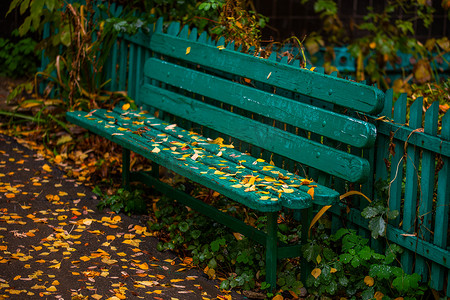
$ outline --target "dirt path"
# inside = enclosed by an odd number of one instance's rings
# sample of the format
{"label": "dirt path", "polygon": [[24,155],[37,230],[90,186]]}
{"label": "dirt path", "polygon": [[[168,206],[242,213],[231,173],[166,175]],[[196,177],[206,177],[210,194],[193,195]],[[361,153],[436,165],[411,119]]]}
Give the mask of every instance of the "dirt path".
{"label": "dirt path", "polygon": [[96,208],[97,201],[90,189],[72,179],[66,178],[65,174],[32,151],[19,144],[12,138],[0,134],[0,299],[202,299],[243,299],[239,294],[222,293],[218,288],[218,283],[209,279],[172,253],[167,252],[161,253],[156,250],[157,239],[151,236],[138,217],[131,217],[121,214],[99,212]]}

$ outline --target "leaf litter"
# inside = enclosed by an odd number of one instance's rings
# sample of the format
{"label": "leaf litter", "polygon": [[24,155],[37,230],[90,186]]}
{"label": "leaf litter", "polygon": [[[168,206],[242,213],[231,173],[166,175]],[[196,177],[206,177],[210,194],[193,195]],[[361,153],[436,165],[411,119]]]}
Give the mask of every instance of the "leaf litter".
{"label": "leaf litter", "polygon": [[95,206],[92,198],[81,184],[87,173],[80,173],[77,180],[70,179],[53,166],[32,154],[24,154],[25,150],[8,146],[11,142],[6,139],[6,150],[0,148],[0,224],[0,298],[61,298],[83,299],[89,297],[96,299],[227,299],[229,295],[221,293],[217,287],[206,288],[203,277],[192,270],[187,260],[177,259],[173,254],[156,252],[151,232],[144,226],[130,222],[130,218],[113,213],[100,213],[90,208]]}

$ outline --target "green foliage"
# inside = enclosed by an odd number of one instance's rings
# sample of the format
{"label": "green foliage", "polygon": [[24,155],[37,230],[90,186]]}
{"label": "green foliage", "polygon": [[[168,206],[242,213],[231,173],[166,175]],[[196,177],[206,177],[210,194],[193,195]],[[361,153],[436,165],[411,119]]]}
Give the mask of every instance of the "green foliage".
{"label": "green foliage", "polygon": [[215,37],[224,37],[228,41],[234,41],[237,46],[243,46],[243,50],[246,50],[253,46],[259,46],[261,37],[260,29],[266,26],[268,18],[256,12],[252,1],[217,0],[195,1],[179,1],[168,0],[164,1],[143,1],[143,6],[152,14],[143,14],[138,11],[135,13],[107,19],[106,22],[111,23],[116,31],[134,34],[140,29],[146,31],[147,25],[153,23],[157,18],[162,17],[165,22],[177,21],[184,24],[195,26],[199,32],[207,30],[210,36]]}
{"label": "green foliage", "polygon": [[369,229],[373,238],[376,239],[380,236],[385,236],[386,227],[387,223],[387,220],[391,220],[396,218],[399,214],[398,210],[391,211],[385,204],[380,202],[375,202],[377,203],[372,202],[371,205],[363,209],[361,215],[365,218],[370,220],[368,225]]}
{"label": "green foliage", "polygon": [[256,12],[251,1],[240,0],[236,1],[230,0],[226,0],[222,5],[222,1],[219,1],[221,9],[220,15],[218,19],[218,25],[211,29],[211,32],[217,36],[223,36],[228,41],[234,41],[236,46],[242,46],[243,50],[247,50],[251,47],[259,47],[260,45],[261,36],[260,29],[265,27],[265,26],[269,19]]}
{"label": "green foliage", "polygon": [[[429,28],[433,21],[434,9],[429,1],[400,0],[394,1],[386,1],[382,11],[375,11],[372,7],[368,7],[369,12],[365,15],[362,23],[344,25],[340,20],[338,14],[338,8],[335,0],[302,0],[303,3],[314,2],[314,10],[321,17],[323,26],[316,32],[310,33],[305,44],[312,55],[318,51],[320,47],[327,45],[326,50],[324,67],[327,72],[336,71],[332,63],[334,56],[333,46],[347,46],[350,53],[356,60],[356,80],[363,80],[368,79],[384,88],[389,88],[392,83],[386,80],[386,70],[388,66],[395,67],[400,60],[399,53],[412,54],[414,58],[412,76],[418,84],[440,79],[437,75],[437,68],[434,64],[436,58],[441,59],[445,53],[450,51],[447,36],[440,39],[431,39],[424,44],[420,43],[415,37],[414,21],[420,20],[424,27]],[[441,5],[445,9],[449,9],[448,1],[444,0]],[[359,38],[349,38],[362,32]],[[437,50],[437,56],[433,56],[432,50]],[[408,17],[398,18],[399,13]]]}
{"label": "green foliage", "polygon": [[[58,138],[72,133],[65,121],[65,112],[76,109],[88,110],[102,106],[108,108],[114,105],[115,101],[119,101],[124,95],[119,92],[106,92],[102,89],[106,83],[103,78],[102,70],[110,49],[118,34],[110,25],[98,20],[99,12],[106,14],[106,6],[100,4],[94,7],[93,1],[87,1],[86,5],[76,2],[72,4],[62,0],[15,0],[11,2],[9,12],[17,10],[26,16],[25,20],[18,30],[20,36],[35,31],[43,35],[45,31],[47,37],[37,44],[37,48],[45,51],[44,60],[46,64],[45,70],[36,73],[33,80],[23,85],[18,86],[8,97],[8,101],[16,100],[18,104],[16,112],[0,112],[11,117],[9,125],[14,126],[27,122],[33,123],[38,135],[42,136],[46,146],[56,153],[62,150],[67,152],[67,146]],[[23,97],[25,90],[27,98],[32,93],[32,99],[27,99]],[[23,65],[18,65],[24,70]],[[68,141],[73,139],[64,139]]]}
{"label": "green foliage", "polygon": [[147,209],[145,200],[142,196],[142,191],[138,189],[134,189],[133,191],[129,191],[123,188],[118,189],[114,194],[110,195],[104,195],[97,186],[93,191],[102,198],[96,207],[101,210],[108,208],[117,213],[122,211],[129,214],[134,213],[142,214],[147,212]]}
{"label": "green foliage", "polygon": [[[112,27],[97,19],[102,10],[105,14],[106,7],[101,4],[94,6],[93,1],[87,1],[85,5],[78,3],[67,3],[62,0],[13,0],[8,13],[16,9],[22,14],[28,14],[23,23],[18,30],[21,35],[36,31],[43,35],[44,30],[51,33],[37,45],[41,49],[45,49],[45,55],[48,62],[45,70],[37,73],[37,78],[44,79],[47,85],[45,98],[51,90],[53,96],[67,102],[68,110],[81,107],[87,109],[98,107],[99,103],[110,99],[111,97],[102,95],[102,88],[104,84],[101,71],[117,34]],[[91,39],[95,35],[97,39]]]}
{"label": "green foliage", "polygon": [[401,248],[394,244],[383,254],[377,253],[368,246],[368,240],[357,235],[356,231],[342,228],[328,238],[325,234],[320,235],[321,243],[313,241],[303,247],[304,258],[317,265],[305,281],[310,293],[320,296],[325,295],[347,297],[351,299],[373,299],[376,294],[384,299],[390,299],[401,296],[413,299],[424,294],[425,287],[420,285],[420,275],[416,274],[408,275],[399,267],[392,264],[396,258],[397,254],[401,253]]}
{"label": "green foliage", "polygon": [[[211,278],[218,277],[225,278],[221,283],[220,287],[227,290],[235,288],[241,288],[247,290],[254,290],[258,288],[262,290],[269,289],[269,284],[260,281],[265,275],[265,260],[264,247],[237,233],[230,232],[227,228],[198,213],[180,205],[173,205],[173,201],[163,197],[156,203],[155,218],[148,224],[152,230],[157,231],[160,242],[156,248],[161,251],[172,250],[183,252],[183,255],[191,258],[193,264],[202,267]],[[298,264],[287,263],[278,274],[278,285],[284,290],[298,291],[303,285],[299,280]],[[225,198],[220,197],[214,200],[214,205],[254,224],[256,228],[264,229],[266,217],[253,215],[249,217],[246,212]],[[285,224],[280,224],[279,238],[288,242],[299,237],[300,228],[286,228]]]}
{"label": "green foliage", "polygon": [[[14,42],[9,39],[0,38],[0,74],[13,78],[17,78],[30,75],[36,72],[37,70],[38,57],[39,53],[36,49],[37,42],[28,37],[22,39],[17,42]],[[13,31],[12,36],[17,35],[17,31]]]}

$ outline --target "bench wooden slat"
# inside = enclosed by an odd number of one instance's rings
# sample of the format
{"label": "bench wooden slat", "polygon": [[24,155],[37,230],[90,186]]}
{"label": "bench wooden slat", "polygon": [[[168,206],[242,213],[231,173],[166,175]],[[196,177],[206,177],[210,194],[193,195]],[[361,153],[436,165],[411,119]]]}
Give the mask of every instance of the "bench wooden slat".
{"label": "bench wooden slat", "polygon": [[[219,157],[205,149],[205,154],[199,149],[187,148],[182,154],[169,151],[170,147],[185,142],[174,137],[182,137],[181,132],[185,138],[193,134],[181,129],[173,130],[172,136],[162,130],[156,130],[156,126],[150,124],[160,124],[161,128],[166,128],[168,124],[164,124],[163,121],[155,118],[153,123],[146,122],[152,129],[146,132],[146,136],[141,136],[135,132],[143,125],[133,125],[132,121],[126,121],[122,123],[125,118],[121,120],[121,116],[105,110],[98,110],[91,114],[80,112],[72,112],[67,114],[68,120],[95,132],[137,153],[141,154],[158,163],[162,163],[182,175],[199,182],[196,176],[192,177],[192,171],[204,179],[201,183],[207,186],[214,185],[216,191],[220,191],[215,187],[218,183],[226,190],[233,190],[228,192],[222,191],[225,195],[254,209],[265,212],[278,210],[281,208],[274,208],[273,200],[261,200],[261,197],[266,195],[272,199],[277,199],[277,203],[281,206],[296,209],[302,209],[311,205],[311,197],[306,192],[307,186],[302,185],[299,177],[294,178],[294,174],[290,174],[292,179],[283,178],[286,187],[282,187],[273,173],[277,174],[281,169],[271,166],[270,173],[266,172],[261,174],[256,171],[257,167],[252,164],[253,168],[246,168],[239,164],[226,160],[229,157],[237,157],[236,153],[242,155],[234,149],[222,149],[223,152],[232,153],[231,156],[225,155]],[[256,183],[260,192],[245,192],[245,189],[234,188],[230,187],[237,184],[245,177],[251,175],[263,179],[264,175],[272,177],[275,189],[266,189],[271,194],[262,194],[266,187],[271,186],[271,182],[257,179]],[[339,197],[338,193],[325,187],[318,186],[314,188],[318,202],[329,204],[335,203]],[[161,152],[154,154],[150,151],[159,140],[166,140],[160,146]],[[180,160],[181,155],[190,157],[196,152],[200,154],[196,160],[188,159]],[[217,168],[221,164],[228,167],[216,174]],[[225,174],[235,174],[240,172],[237,176],[224,178]],[[242,162],[251,157],[244,155]],[[288,189],[289,193],[283,193],[283,189]],[[192,141],[199,141],[198,136]],[[261,162],[258,166],[262,169]],[[209,181],[203,177],[209,177]]]}
{"label": "bench wooden slat", "polygon": [[[171,35],[155,32],[151,37],[150,48],[157,53],[222,71],[265,83],[327,102],[362,112],[375,114],[382,110],[384,101],[384,92],[374,87],[323,74],[318,73],[265,59],[260,59],[253,56],[226,49],[218,51],[217,47],[183,39]],[[186,55],[186,49],[190,46],[190,51]]]}
{"label": "bench wooden slat", "polygon": [[[208,104],[196,101],[191,98],[145,83],[140,89],[140,98],[143,103],[184,118],[226,134],[236,137],[244,141],[266,149],[270,151],[295,160],[352,182],[357,182],[366,180],[369,173],[370,167],[367,161],[361,158],[307,139],[270,126],[229,112]],[[270,136],[270,145],[266,142]]]}
{"label": "bench wooden slat", "polygon": [[[373,145],[376,137],[376,130],[374,125],[360,120],[309,105],[234,82],[157,59],[153,58],[146,61],[144,72],[146,77],[164,82],[173,86],[223,102],[239,108],[307,130],[357,147],[369,147]],[[214,89],[209,88],[214,85]]]}
{"label": "bench wooden slat", "polygon": [[[95,132],[99,135],[104,137],[119,145],[126,148],[170,169],[187,178],[193,180],[222,194],[253,209],[264,212],[270,212],[279,211],[282,207],[280,202],[260,199],[261,196],[255,193],[244,192],[244,189],[232,188],[228,182],[220,179],[221,176],[213,174],[206,165],[200,163],[196,163],[193,169],[191,165],[186,166],[186,162],[175,159],[173,155],[168,151],[162,151],[156,154],[152,153],[148,141],[138,135],[130,135],[117,130],[117,126],[108,127],[104,125],[106,121],[95,117],[85,117],[86,113],[75,112],[73,115],[70,111],[67,115],[67,119],[73,123]],[[124,134],[122,135],[112,135],[114,134]]]}
{"label": "bench wooden slat", "polygon": [[[261,178],[267,176],[275,178],[282,178],[286,184],[293,185],[298,185],[297,189],[307,193],[311,186],[304,184],[304,178],[293,174],[285,170],[269,164],[264,161],[245,154],[231,148],[225,148],[210,142],[203,136],[190,132],[187,135],[185,130],[177,126],[169,126],[161,121],[158,126],[158,122],[152,120],[159,120],[149,114],[137,113],[129,111],[124,111],[117,106],[113,111],[117,113],[116,118],[123,115],[123,118],[130,117],[132,121],[138,115],[137,119],[143,119],[148,124],[151,120],[152,127],[162,132],[181,140],[189,145],[196,144],[213,155],[219,155],[219,152],[222,152],[222,157],[229,161],[234,163],[234,168],[239,165],[244,167],[256,176],[260,175]],[[314,189],[314,196],[313,203],[320,205],[330,205],[339,201],[339,193],[330,188],[318,185]],[[292,206],[283,204],[286,207],[294,208],[295,203],[292,203]],[[137,130],[136,126],[132,126],[131,130]],[[218,163],[210,165],[217,165]]]}
{"label": "bench wooden slat", "polygon": [[[307,193],[311,187],[310,184],[304,184],[304,178],[297,176],[282,169],[250,156],[242,153],[231,148],[221,147],[219,145],[210,143],[206,138],[193,132],[189,132],[173,124],[168,124],[150,115],[128,111],[124,111],[119,108],[115,108],[114,112],[109,112],[106,114],[104,110],[97,110],[93,115],[102,118],[111,119],[111,116],[122,127],[131,129],[131,132],[137,132],[142,125],[134,125],[145,120],[144,124],[156,130],[146,134],[156,139],[158,133],[162,133],[167,134],[168,140],[162,144],[168,147],[173,147],[172,141],[179,143],[180,140],[188,145],[195,145],[199,150],[208,152],[208,156],[199,156],[196,160],[216,169],[222,165],[230,167],[223,169],[230,174],[236,174],[235,178],[242,179],[247,175],[259,176],[259,178],[270,177],[274,179],[274,185],[285,184],[289,190],[292,187],[300,191],[289,194],[282,194],[279,188],[275,193],[273,188],[269,190],[274,196],[279,198],[283,206],[294,209],[305,207],[304,201],[311,201],[310,197]],[[314,183],[310,183],[314,188],[314,198],[312,201],[314,204],[329,205],[336,203],[339,199],[339,194],[335,191],[331,189]],[[195,148],[194,150],[190,149],[183,150],[183,154],[193,155]],[[222,152],[219,158],[219,152]]]}

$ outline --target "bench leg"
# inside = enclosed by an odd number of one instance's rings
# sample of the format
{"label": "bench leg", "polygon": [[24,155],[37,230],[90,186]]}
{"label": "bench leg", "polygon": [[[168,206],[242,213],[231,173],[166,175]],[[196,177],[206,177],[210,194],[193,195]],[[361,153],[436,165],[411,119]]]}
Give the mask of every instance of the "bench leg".
{"label": "bench leg", "polygon": [[[313,209],[314,208],[311,207],[304,209],[301,210],[302,227],[301,244],[304,245],[308,242],[308,233],[310,224],[313,218]],[[305,258],[301,257],[301,279],[304,283],[305,282],[308,276],[312,269],[311,270],[311,265],[307,262]]]}
{"label": "bench leg", "polygon": [[159,164],[156,163],[152,161],[152,167],[151,174],[155,179],[159,179],[160,174],[159,171]]}
{"label": "bench leg", "polygon": [[125,148],[123,148],[122,151],[122,187],[128,190],[130,186],[130,150]]}
{"label": "bench leg", "polygon": [[270,284],[270,290],[273,291],[276,287],[277,263],[278,250],[277,243],[277,218],[278,214],[275,212],[268,212],[267,215],[267,229],[266,252],[266,282]]}

